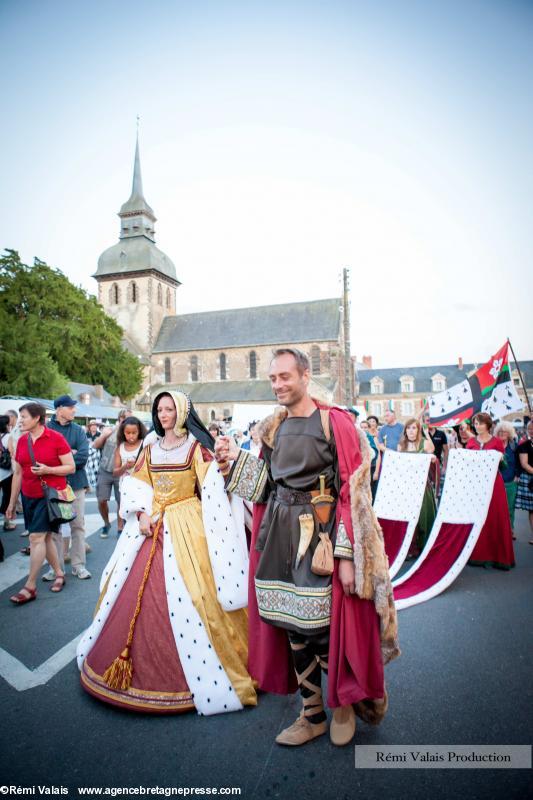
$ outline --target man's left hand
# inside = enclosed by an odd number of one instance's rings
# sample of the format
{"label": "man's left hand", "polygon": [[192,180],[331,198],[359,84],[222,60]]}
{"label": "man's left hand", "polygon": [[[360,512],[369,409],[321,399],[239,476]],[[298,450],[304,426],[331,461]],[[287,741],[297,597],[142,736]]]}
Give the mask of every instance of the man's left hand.
{"label": "man's left hand", "polygon": [[348,596],[355,593],[355,569],[353,561],[350,559],[340,559],[339,564],[339,571],[338,573],[345,595]]}

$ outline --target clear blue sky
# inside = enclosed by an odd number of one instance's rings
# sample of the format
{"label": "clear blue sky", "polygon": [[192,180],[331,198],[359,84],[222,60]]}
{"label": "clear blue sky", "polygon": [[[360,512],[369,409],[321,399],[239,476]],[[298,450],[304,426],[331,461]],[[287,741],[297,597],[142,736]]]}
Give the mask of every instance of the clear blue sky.
{"label": "clear blue sky", "polygon": [[157,214],[157,243],[175,263],[179,280],[178,310],[183,312],[330,297],[340,292],[339,273],[346,264],[352,271],[352,351],[359,356],[372,353],[376,366],[396,366],[486,359],[509,335],[520,358],[533,358],[531,252],[533,154],[533,3],[509,0],[321,2],[214,2],[85,2],[57,0],[0,0],[0,93],[3,113],[0,129],[0,246],[18,249],[27,262],[36,256],[62,269],[71,279],[96,293],[93,275],[99,253],[118,239],[117,211],[130,193],[136,114],[141,116],[140,142],[145,196]]}

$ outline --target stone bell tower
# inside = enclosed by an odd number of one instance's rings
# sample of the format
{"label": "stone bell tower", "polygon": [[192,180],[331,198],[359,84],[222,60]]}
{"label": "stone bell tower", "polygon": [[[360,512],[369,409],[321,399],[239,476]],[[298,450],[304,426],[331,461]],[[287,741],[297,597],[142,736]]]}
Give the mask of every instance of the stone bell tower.
{"label": "stone bell tower", "polygon": [[122,206],[118,215],[121,220],[119,242],[105,250],[98,259],[98,267],[93,277],[98,281],[98,298],[106,313],[113,317],[122,328],[127,338],[146,356],[150,356],[164,317],[176,314],[176,290],[179,285],[174,264],[155,244],[155,214],[144,198],[139,153],[139,142],[137,137],[134,162],[132,190],[130,197]]}

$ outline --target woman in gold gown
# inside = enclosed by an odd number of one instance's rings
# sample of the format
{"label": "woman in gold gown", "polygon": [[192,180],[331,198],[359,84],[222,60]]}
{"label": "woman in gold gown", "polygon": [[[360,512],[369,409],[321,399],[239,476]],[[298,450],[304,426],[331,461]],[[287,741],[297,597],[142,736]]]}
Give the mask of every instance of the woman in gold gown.
{"label": "woman in gold gown", "polygon": [[120,513],[127,523],[101,578],[101,593],[92,623],[77,646],[82,687],[96,698],[116,706],[151,713],[178,713],[196,708],[201,715],[241,709],[257,702],[255,689],[247,670],[247,625],[246,596],[248,559],[244,534],[237,512],[224,494],[224,482],[212,457],[213,441],[183,393],[163,392],[155,398],[152,412],[157,441],[142,450],[133,473],[123,481]]}

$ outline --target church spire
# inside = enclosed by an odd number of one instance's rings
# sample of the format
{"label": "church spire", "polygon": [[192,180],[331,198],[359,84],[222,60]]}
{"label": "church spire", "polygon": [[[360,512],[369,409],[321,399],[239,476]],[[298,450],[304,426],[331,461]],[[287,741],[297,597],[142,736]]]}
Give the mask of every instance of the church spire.
{"label": "church spire", "polygon": [[155,235],[154,224],[156,219],[153,211],[144,198],[140,160],[138,128],[137,131],[131,196],[122,206],[119,213],[121,220],[121,226],[120,239],[138,236],[144,236],[155,242]]}
{"label": "church spire", "polygon": [[133,178],[132,189],[132,193],[131,197],[138,196],[144,200],[143,194],[142,179],[139,151],[139,140],[138,131],[137,131]]}

